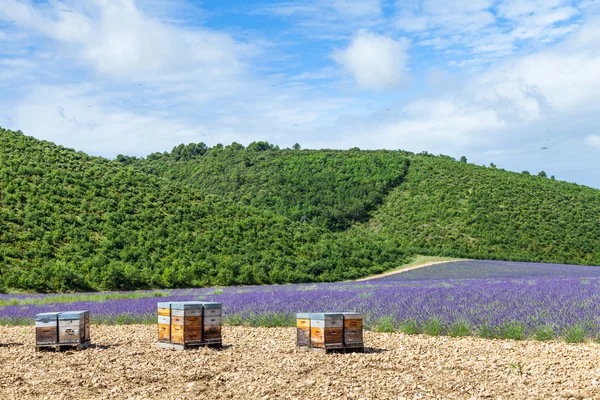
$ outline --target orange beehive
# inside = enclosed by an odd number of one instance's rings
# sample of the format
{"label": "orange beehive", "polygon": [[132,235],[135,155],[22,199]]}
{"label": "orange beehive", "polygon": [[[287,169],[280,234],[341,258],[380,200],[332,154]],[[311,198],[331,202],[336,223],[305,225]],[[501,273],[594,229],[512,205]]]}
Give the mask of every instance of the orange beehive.
{"label": "orange beehive", "polygon": [[314,314],[310,314],[310,336],[311,346],[317,348],[331,349],[336,348],[343,348],[343,314],[335,313],[318,313]]}
{"label": "orange beehive", "polygon": [[296,313],[297,327],[297,340],[296,345],[302,347],[308,347],[311,345],[310,334],[311,325],[310,324],[310,313]]}
{"label": "orange beehive", "polygon": [[203,303],[199,302],[173,302],[171,305],[171,342],[177,344],[185,345],[194,344],[203,344]]}
{"label": "orange beehive", "polygon": [[158,308],[158,341],[168,343],[171,341],[171,302],[160,302],[157,304]]}

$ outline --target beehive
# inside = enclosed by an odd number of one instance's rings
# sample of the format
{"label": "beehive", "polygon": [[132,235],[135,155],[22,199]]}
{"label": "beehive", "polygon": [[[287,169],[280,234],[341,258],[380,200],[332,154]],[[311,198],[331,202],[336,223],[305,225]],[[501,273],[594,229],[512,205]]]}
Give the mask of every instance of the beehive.
{"label": "beehive", "polygon": [[312,347],[317,348],[343,348],[343,314],[337,313],[317,313],[313,314],[310,314],[310,330],[311,334],[310,338]]}
{"label": "beehive", "polygon": [[343,312],[344,320],[344,345],[347,347],[364,347],[363,336],[363,323],[364,315],[360,313],[350,312]]}
{"label": "beehive", "polygon": [[306,347],[310,347],[311,344],[310,339],[310,313],[296,313],[297,327],[297,346]]}
{"label": "beehive", "polygon": [[167,343],[171,341],[171,302],[157,302],[158,314],[158,341]]}
{"label": "beehive", "polygon": [[36,345],[54,344],[58,343],[58,312],[52,312],[50,313],[45,313],[37,314],[35,319],[36,337]]}
{"label": "beehive", "polygon": [[203,304],[200,302],[173,302],[171,305],[171,342],[177,344],[185,345],[192,344],[200,344],[204,341],[202,340],[203,320]]}
{"label": "beehive", "polygon": [[78,344],[88,342],[90,339],[89,311],[70,311],[68,312],[61,312],[58,316],[58,330],[59,344]]}
{"label": "beehive", "polygon": [[203,322],[203,341],[208,344],[218,344],[222,342],[221,335],[222,304],[214,302],[203,302],[203,309],[204,313]]}

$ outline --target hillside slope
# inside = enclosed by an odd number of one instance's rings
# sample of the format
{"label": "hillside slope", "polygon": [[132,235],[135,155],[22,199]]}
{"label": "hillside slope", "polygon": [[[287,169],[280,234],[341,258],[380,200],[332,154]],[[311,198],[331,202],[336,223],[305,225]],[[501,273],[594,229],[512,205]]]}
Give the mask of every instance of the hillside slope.
{"label": "hillside slope", "polygon": [[0,128],[0,289],[54,291],[302,282],[354,279],[396,267],[416,254],[441,255],[472,258],[600,265],[600,191],[568,183],[457,162],[448,157],[392,151],[283,150],[264,142],[208,148],[202,144],[180,145],[170,153],[152,154],[146,159],[121,156],[112,161],[88,155]]}
{"label": "hillside slope", "polygon": [[383,236],[398,240],[407,251],[424,254],[474,258],[596,265],[600,265],[600,191],[595,189],[549,179],[457,162],[444,157],[429,157],[417,156],[412,159],[405,181],[390,193],[369,223],[371,228]]}
{"label": "hillside slope", "polygon": [[355,223],[368,221],[370,212],[382,203],[387,192],[402,182],[409,166],[408,159],[401,151],[377,151],[301,150],[281,149],[265,142],[255,142],[246,147],[235,143],[225,147],[218,145],[208,149],[203,143],[176,146],[171,153],[153,154],[144,160],[134,160],[123,157],[119,158],[124,164],[134,163],[140,170],[158,175],[173,181],[180,182],[209,194],[213,194],[242,203],[273,211],[294,221],[308,221],[312,224],[325,227],[333,231],[346,229]]}
{"label": "hillside slope", "polygon": [[273,283],[350,279],[390,268],[407,257],[396,243],[370,238],[369,233],[337,236],[318,226],[289,219],[271,212],[221,199],[139,171],[116,162],[94,157],[0,128],[0,288],[53,291]]}

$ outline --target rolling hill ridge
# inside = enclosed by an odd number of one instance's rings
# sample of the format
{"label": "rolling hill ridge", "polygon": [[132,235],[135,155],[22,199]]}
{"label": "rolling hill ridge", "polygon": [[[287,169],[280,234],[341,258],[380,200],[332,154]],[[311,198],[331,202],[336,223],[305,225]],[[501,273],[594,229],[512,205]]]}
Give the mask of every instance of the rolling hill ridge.
{"label": "rolling hill ridge", "polygon": [[299,282],[345,280],[382,272],[406,261],[415,254],[448,255],[460,257],[600,265],[600,191],[578,185],[459,162],[448,157],[399,151],[323,150],[282,149],[265,142],[208,147],[202,143],[177,146],[170,152],[152,154],[145,158],[118,156],[114,161],[96,157],[0,128],[0,288],[6,290],[59,291]]}

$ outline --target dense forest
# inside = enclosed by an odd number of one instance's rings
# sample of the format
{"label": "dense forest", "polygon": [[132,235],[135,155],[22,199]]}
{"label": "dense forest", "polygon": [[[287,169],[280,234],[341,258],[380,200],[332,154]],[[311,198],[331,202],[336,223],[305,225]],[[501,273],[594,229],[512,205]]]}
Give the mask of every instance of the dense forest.
{"label": "dense forest", "polygon": [[444,255],[477,258],[574,263],[600,265],[600,191],[547,178],[472,165],[443,156],[396,151],[322,150],[281,149],[266,142],[209,147],[201,143],[176,146],[171,152],[155,153],[143,158],[120,156],[113,160],[95,157],[0,128],[0,290],[61,291],[150,288],[346,280],[385,271],[419,254]]}
{"label": "dense forest", "polygon": [[407,257],[396,242],[368,237],[369,231],[359,235],[333,234],[322,227],[298,220],[294,221],[273,212],[208,194],[136,170],[119,162],[94,157],[14,132],[0,130],[0,287],[40,291],[55,291],[275,283],[351,279],[390,268]]}

